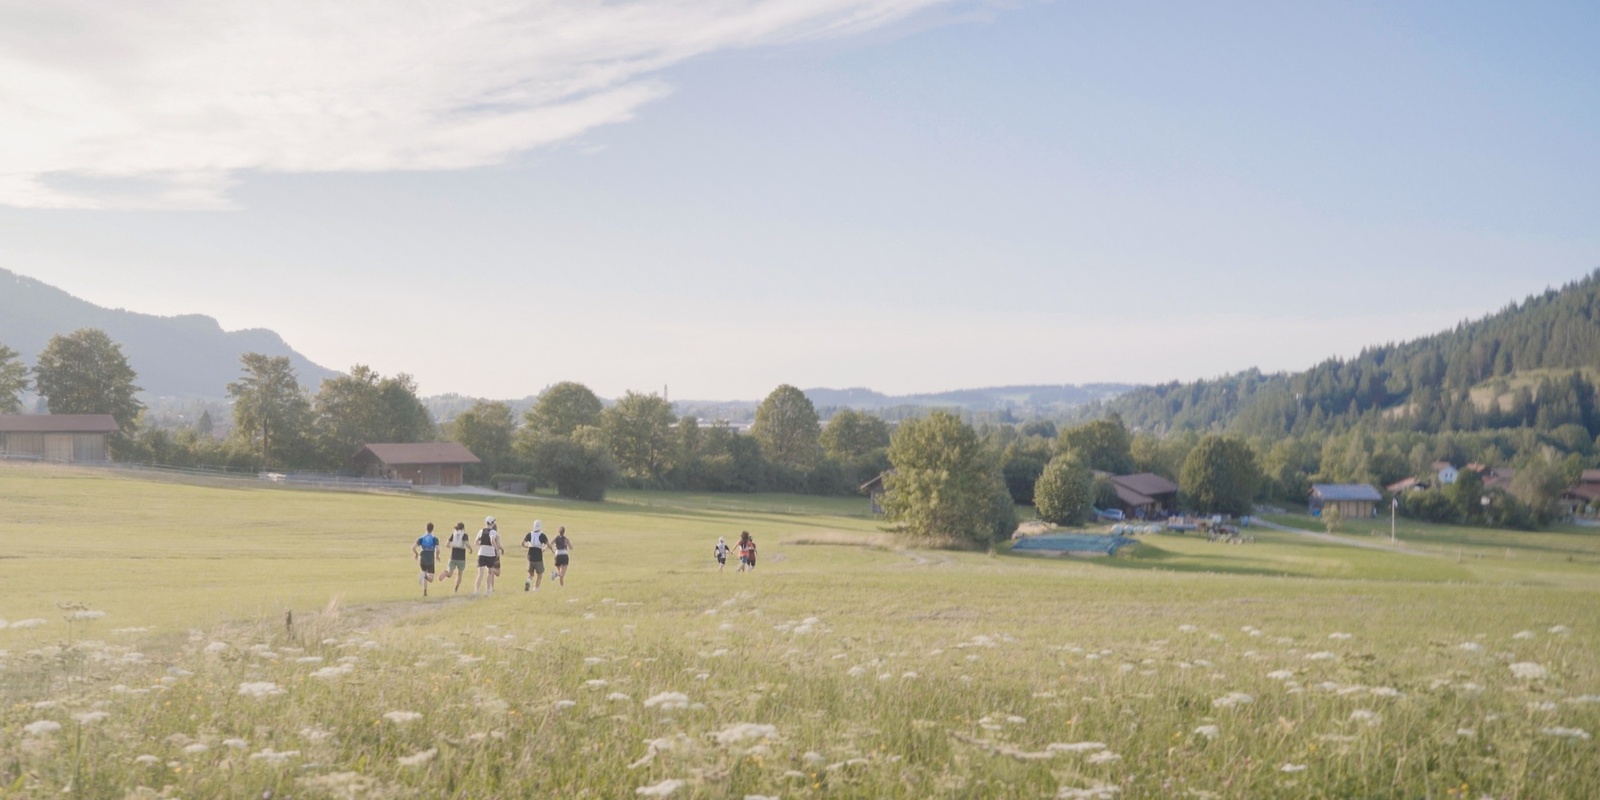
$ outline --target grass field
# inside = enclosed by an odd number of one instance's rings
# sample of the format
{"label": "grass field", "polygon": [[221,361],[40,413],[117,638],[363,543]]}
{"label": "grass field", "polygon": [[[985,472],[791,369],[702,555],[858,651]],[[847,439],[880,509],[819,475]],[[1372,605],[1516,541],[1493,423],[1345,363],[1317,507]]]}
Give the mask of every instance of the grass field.
{"label": "grass field", "polygon": [[[1267,531],[1237,547],[1163,533],[1118,559],[1070,560],[893,548],[859,499],[624,493],[599,506],[537,499],[344,494],[222,483],[206,486],[35,466],[0,465],[0,575],[7,592],[0,649],[0,796],[37,797],[839,797],[1249,798],[1272,797],[1600,797],[1600,535],[1577,529],[1528,534],[1408,526],[1395,553]],[[421,597],[409,550],[423,523],[477,525],[492,513],[513,545],[535,518],[571,531],[575,558],[569,586],[524,594],[515,553],[494,597]],[[754,575],[715,572],[711,544],[744,528],[761,542],[761,565]]]}

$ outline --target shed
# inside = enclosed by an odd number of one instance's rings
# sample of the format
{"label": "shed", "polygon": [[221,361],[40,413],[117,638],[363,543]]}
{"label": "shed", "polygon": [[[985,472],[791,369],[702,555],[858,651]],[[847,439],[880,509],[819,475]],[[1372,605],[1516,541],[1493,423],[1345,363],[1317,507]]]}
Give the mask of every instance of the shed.
{"label": "shed", "polygon": [[108,460],[107,436],[120,431],[120,427],[111,414],[40,414],[36,415],[0,415],[0,453],[8,457],[33,459],[55,462],[103,462]]}
{"label": "shed", "polygon": [[1371,517],[1375,515],[1376,504],[1383,499],[1376,488],[1368,484],[1314,484],[1310,493],[1310,509],[1313,514],[1318,516],[1328,507],[1335,507],[1342,518],[1349,519]]}
{"label": "shed", "polygon": [[869,495],[872,514],[881,516],[884,512],[882,505],[882,501],[885,491],[885,478],[893,472],[892,470],[880,474],[860,486],[859,491]]}
{"label": "shed", "polygon": [[425,443],[392,443],[366,444],[352,459],[352,463],[367,477],[372,477],[408,480],[414,485],[460,486],[463,482],[464,465],[481,463],[479,459],[461,444],[453,442],[429,442]]}
{"label": "shed", "polygon": [[1117,495],[1119,505],[1128,516],[1147,517],[1159,511],[1171,511],[1175,509],[1179,487],[1172,481],[1154,473],[1140,473],[1128,475],[1112,476],[1108,477]]}

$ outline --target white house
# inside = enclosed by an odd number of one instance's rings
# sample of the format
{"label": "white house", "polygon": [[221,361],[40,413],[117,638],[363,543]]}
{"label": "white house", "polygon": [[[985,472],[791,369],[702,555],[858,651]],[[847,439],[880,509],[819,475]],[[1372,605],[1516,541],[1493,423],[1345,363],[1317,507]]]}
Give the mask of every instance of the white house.
{"label": "white house", "polygon": [[1438,481],[1440,485],[1450,485],[1455,483],[1458,477],[1458,470],[1448,462],[1440,461],[1433,465],[1436,471]]}

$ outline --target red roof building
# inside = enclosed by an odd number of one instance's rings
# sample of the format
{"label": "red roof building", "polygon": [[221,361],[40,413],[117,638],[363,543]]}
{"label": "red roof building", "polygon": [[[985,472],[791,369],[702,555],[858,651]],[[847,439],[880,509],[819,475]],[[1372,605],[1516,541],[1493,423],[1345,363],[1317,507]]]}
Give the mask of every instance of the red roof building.
{"label": "red roof building", "polygon": [[106,414],[40,414],[36,415],[0,415],[0,454],[7,457],[67,463],[78,462],[104,462],[109,460],[106,437],[121,430],[113,416]]}
{"label": "red roof building", "polygon": [[481,463],[480,459],[458,442],[429,442],[425,443],[383,443],[366,445],[353,457],[352,462],[362,469],[366,476],[408,480],[414,485],[462,486],[465,465]]}

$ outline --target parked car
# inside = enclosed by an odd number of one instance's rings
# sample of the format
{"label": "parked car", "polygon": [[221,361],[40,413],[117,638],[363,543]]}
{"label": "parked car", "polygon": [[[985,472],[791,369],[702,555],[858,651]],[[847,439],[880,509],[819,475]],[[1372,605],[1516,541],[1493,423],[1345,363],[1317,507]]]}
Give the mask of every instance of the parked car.
{"label": "parked car", "polygon": [[1105,510],[1096,509],[1095,512],[1100,519],[1120,522],[1126,519],[1124,512],[1120,509],[1103,509]]}

